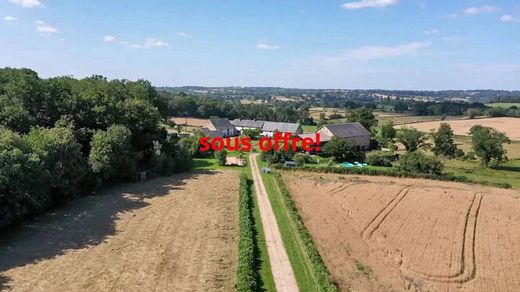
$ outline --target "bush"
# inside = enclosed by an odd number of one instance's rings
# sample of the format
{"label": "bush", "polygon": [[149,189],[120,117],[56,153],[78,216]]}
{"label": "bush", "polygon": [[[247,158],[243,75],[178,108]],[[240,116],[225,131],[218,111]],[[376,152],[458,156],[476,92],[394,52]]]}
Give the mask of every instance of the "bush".
{"label": "bush", "polygon": [[218,165],[221,166],[225,166],[227,161],[227,151],[224,149],[223,149],[220,151],[215,152],[215,156],[218,162]]}
{"label": "bush", "polygon": [[457,158],[461,158],[465,156],[465,154],[463,150],[459,148],[455,150],[454,156]]}
{"label": "bush", "polygon": [[238,265],[235,282],[237,291],[256,291],[257,284],[256,281],[257,276],[255,270],[255,254],[256,248],[253,213],[253,201],[249,186],[247,175],[242,174],[240,178],[239,201],[239,229],[238,252]]}
{"label": "bush", "polygon": [[295,154],[293,158],[296,163],[297,166],[299,167],[304,166],[307,161],[306,156],[306,155],[299,153],[297,154]]}
{"label": "bush", "polygon": [[441,161],[435,157],[430,157],[423,153],[418,151],[410,152],[406,154],[401,156],[399,160],[399,169],[406,172],[415,173],[429,174],[438,175],[442,174],[443,165]]}
{"label": "bush", "polygon": [[463,157],[462,156],[463,160],[476,160],[475,153],[472,151],[467,152]]}
{"label": "bush", "polygon": [[367,154],[366,162],[367,164],[375,166],[383,166],[388,167],[392,166],[391,160],[386,157],[386,156],[379,152],[375,152],[368,155]]}

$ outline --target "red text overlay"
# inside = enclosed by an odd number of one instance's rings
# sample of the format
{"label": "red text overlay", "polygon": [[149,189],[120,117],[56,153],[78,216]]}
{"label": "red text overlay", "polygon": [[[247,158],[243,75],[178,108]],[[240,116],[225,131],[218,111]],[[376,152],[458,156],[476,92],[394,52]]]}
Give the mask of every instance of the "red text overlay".
{"label": "red text overlay", "polygon": [[[260,138],[258,145],[261,151],[267,152],[273,149],[277,151],[281,149],[285,151],[291,151],[296,152],[299,145],[301,149],[305,151],[320,151],[320,133],[315,133],[316,141],[312,138],[308,137],[303,139],[299,137],[295,136],[291,133],[283,133],[278,132],[272,138],[266,137]],[[248,137],[234,137],[222,138],[218,137],[214,138],[206,137],[202,137],[199,139],[200,151],[206,151],[210,150],[219,151],[226,149],[229,151],[241,151],[248,152],[252,150],[252,140]]]}

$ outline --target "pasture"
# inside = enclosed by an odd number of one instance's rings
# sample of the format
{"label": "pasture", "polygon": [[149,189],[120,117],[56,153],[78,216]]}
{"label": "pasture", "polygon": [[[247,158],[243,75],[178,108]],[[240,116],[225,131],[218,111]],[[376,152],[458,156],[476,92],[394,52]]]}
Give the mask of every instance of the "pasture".
{"label": "pasture", "polygon": [[418,291],[445,291],[452,290],[479,291],[512,291],[520,286],[520,280],[517,276],[520,271],[520,252],[517,247],[520,243],[520,193],[516,191],[447,182],[412,179],[284,172],[283,178],[318,249],[340,289],[346,291],[398,291],[411,289]]}

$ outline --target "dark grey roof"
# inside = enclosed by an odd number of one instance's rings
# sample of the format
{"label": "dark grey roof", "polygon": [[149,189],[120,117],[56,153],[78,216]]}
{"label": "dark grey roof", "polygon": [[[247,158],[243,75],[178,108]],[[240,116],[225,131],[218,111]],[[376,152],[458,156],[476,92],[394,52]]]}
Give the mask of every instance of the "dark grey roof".
{"label": "dark grey roof", "polygon": [[297,133],[300,127],[301,126],[297,123],[290,123],[276,122],[272,122],[266,121],[263,126],[262,129],[264,131],[274,132],[276,129],[277,131],[286,133],[287,132],[293,133]]}
{"label": "dark grey roof", "polygon": [[223,130],[227,129],[234,128],[234,127],[227,118],[213,118],[215,119],[210,119],[210,122],[216,130]]}
{"label": "dark grey roof", "polygon": [[262,128],[263,124],[264,126],[264,121],[260,121],[243,119],[236,119],[231,121],[231,124],[237,127],[256,128]]}
{"label": "dark grey roof", "polygon": [[354,123],[340,124],[325,125],[322,127],[326,127],[333,135],[334,136],[341,138],[349,138],[366,136],[370,136],[371,134],[365,127],[358,122],[352,122]]}

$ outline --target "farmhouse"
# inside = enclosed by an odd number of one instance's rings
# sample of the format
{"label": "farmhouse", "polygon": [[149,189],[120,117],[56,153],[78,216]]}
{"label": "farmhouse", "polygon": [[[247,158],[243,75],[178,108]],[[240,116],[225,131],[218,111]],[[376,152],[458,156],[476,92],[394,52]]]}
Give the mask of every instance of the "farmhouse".
{"label": "farmhouse", "polygon": [[354,140],[357,144],[360,149],[365,150],[369,149],[370,143],[371,134],[364,126],[357,122],[352,123],[328,125],[324,125],[317,129],[315,133],[309,134],[302,134],[298,136],[301,138],[307,138],[309,137],[316,141],[316,132],[320,134],[320,144],[324,144],[330,141],[332,137],[336,137],[342,139],[347,139]]}
{"label": "farmhouse", "polygon": [[238,133],[236,129],[230,122],[227,118],[215,118],[209,120],[206,126],[202,129],[204,133],[208,135],[208,136],[217,137],[229,137],[236,136]]}
{"label": "farmhouse", "polygon": [[300,124],[296,123],[271,122],[265,121],[262,127],[262,134],[260,135],[265,136],[272,137],[275,132],[287,133],[298,134],[302,134],[303,132],[302,128],[301,128]]}
{"label": "farmhouse", "polygon": [[241,132],[245,129],[262,129],[263,125],[264,125],[265,121],[261,121],[244,119],[236,119],[231,121],[231,123],[237,130]]}

